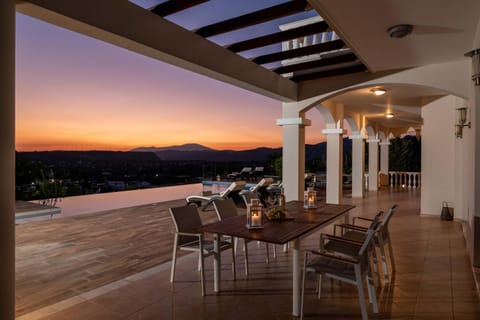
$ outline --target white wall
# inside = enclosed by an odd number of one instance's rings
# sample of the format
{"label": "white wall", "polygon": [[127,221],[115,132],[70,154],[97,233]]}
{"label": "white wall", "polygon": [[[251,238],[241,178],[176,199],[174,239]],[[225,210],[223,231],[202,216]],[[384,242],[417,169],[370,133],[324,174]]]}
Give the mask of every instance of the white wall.
{"label": "white wall", "polygon": [[454,96],[446,96],[426,105],[422,109],[422,116],[424,120],[424,124],[422,130],[422,173],[421,196],[421,214],[441,215],[442,201],[448,201],[454,204],[455,196],[455,140],[454,131],[456,99]]}

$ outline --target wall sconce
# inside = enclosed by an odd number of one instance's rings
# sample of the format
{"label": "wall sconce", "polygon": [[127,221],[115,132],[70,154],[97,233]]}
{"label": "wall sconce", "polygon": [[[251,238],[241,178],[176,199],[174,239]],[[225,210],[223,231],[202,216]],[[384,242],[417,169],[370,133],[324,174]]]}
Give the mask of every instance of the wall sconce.
{"label": "wall sconce", "polygon": [[467,124],[467,108],[463,107],[461,108],[457,108],[457,122],[455,125],[455,136],[458,138],[463,138],[463,128],[466,127],[471,128],[471,124],[469,121]]}

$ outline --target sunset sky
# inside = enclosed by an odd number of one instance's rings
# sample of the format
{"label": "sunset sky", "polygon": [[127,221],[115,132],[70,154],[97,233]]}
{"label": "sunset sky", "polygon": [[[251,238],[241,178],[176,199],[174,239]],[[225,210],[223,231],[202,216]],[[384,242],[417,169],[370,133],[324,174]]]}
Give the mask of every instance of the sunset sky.
{"label": "sunset sky", "polygon": [[[17,13],[16,100],[16,147],[17,151],[50,150],[126,150],[141,146],[165,146],[189,143],[199,143],[215,149],[248,149],[261,146],[278,147],[282,144],[281,128],[274,123],[281,117],[281,102],[217,81],[58,27]],[[325,139],[320,132],[322,124],[320,115],[312,111],[306,114],[315,124],[307,130],[307,143],[317,143]]]}

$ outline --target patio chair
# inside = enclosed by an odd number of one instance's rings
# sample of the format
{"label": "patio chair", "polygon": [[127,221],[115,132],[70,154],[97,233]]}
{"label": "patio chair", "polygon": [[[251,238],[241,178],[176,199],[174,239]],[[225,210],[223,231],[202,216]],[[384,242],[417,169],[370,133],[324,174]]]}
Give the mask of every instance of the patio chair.
{"label": "patio chair", "polygon": [[250,167],[245,167],[240,171],[239,175],[240,179],[245,180],[249,180],[251,172],[252,172],[252,168]]}
{"label": "patio chair", "polygon": [[212,204],[214,200],[221,199],[225,199],[229,197],[239,197],[238,193],[243,189],[246,183],[245,181],[234,181],[223,191],[220,193],[207,196],[198,195],[194,195],[186,197],[187,205],[195,204],[199,207],[201,206],[202,202],[206,202],[202,209],[204,211]]}
{"label": "patio chair", "polygon": [[267,199],[270,195],[270,194],[267,190],[268,186],[270,186],[273,182],[273,178],[262,178],[259,182],[248,189],[249,190],[244,190],[240,191],[240,195],[243,197],[244,194],[249,193],[254,193],[258,195],[258,198],[265,207],[267,207],[268,206]]}
{"label": "patio chair", "polygon": [[265,167],[261,166],[259,167],[255,167],[252,172],[251,170],[250,176],[251,180],[253,180],[255,181],[261,177],[263,178],[264,168]]}
{"label": "patio chair", "polygon": [[[327,251],[333,253],[340,253],[351,257],[355,257],[358,253],[362,241],[358,241],[352,240],[334,235],[322,233],[320,236],[320,250],[323,252]],[[372,262],[373,271],[376,275],[377,283],[380,283],[380,276],[378,268],[378,261],[375,249],[372,252]],[[380,210],[373,219],[368,219],[371,223],[370,227],[374,223],[379,224],[378,222],[384,212]]]}
{"label": "patio chair", "polygon": [[[388,281],[395,271],[395,263],[391,240],[388,227],[389,222],[395,210],[398,206],[395,204],[388,210],[375,235],[374,240],[375,245],[379,248],[381,255],[384,276],[386,284],[390,282]],[[334,235],[340,234],[343,238],[359,242],[361,242],[365,239],[368,228],[356,224],[357,221],[371,221],[371,219],[360,217],[353,217],[353,224],[346,224],[334,225]],[[388,246],[391,269],[391,275],[389,274],[387,262],[385,246]],[[341,229],[341,232],[337,232],[337,229]]]}
{"label": "patio chair", "polygon": [[[203,233],[198,231],[202,224],[197,207],[188,205],[186,206],[169,208],[169,210],[175,226],[175,235],[173,247],[172,262],[171,267],[170,282],[173,283],[175,278],[176,258],[178,250],[197,252],[199,256],[199,267],[201,282],[202,297],[205,295],[205,291],[204,258],[210,255],[214,254],[214,245],[213,241],[204,239]],[[234,280],[236,278],[235,259],[233,241],[220,241],[220,250],[232,249],[232,267]]]}
{"label": "patio chair", "polygon": [[[321,284],[322,276],[324,276],[341,281],[352,284],[357,286],[362,317],[362,320],[368,320],[368,315],[364,292],[363,281],[366,278],[369,299],[372,304],[373,313],[378,313],[378,307],[369,264],[370,255],[374,248],[372,242],[378,222],[374,222],[367,232],[364,240],[360,247],[356,256],[352,257],[338,255],[317,251],[305,252],[304,261],[304,268],[302,278],[301,303],[301,308],[300,319],[303,319],[304,313],[303,311],[304,307],[305,281],[307,273],[314,273],[318,275],[318,296],[320,299],[321,293]],[[309,260],[309,255],[315,256]],[[349,242],[347,239],[343,241]]]}

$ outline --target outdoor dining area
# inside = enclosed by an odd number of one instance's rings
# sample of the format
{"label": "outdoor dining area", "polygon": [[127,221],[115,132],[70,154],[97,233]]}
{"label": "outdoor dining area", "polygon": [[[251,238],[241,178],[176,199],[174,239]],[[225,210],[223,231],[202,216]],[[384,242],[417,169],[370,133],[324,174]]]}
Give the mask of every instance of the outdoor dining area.
{"label": "outdoor dining area", "polygon": [[[220,319],[296,319],[303,314],[304,319],[434,319],[476,319],[480,314],[477,291],[461,229],[461,223],[418,214],[419,192],[415,190],[392,189],[380,191],[367,199],[344,198],[344,205],[328,205],[322,200],[317,203],[317,208],[304,208],[303,202],[287,202],[284,220],[270,220],[264,214],[261,229],[247,229],[247,209],[236,205],[229,199],[215,201],[205,212],[193,205],[185,206],[185,199],[65,219],[35,224],[18,226],[19,270],[30,270],[39,265],[46,266],[35,273],[38,283],[22,279],[30,273],[19,273],[19,308],[17,319]],[[199,251],[178,250],[174,270],[172,260],[176,227],[169,212],[177,212],[176,208],[200,218],[202,226],[194,230],[205,240],[203,259],[199,259]],[[363,231],[369,227],[375,228],[374,240],[363,238],[369,245],[363,247],[370,264],[365,264],[357,245],[353,245],[354,233],[341,232],[339,228],[350,231]],[[55,242],[52,228],[57,229],[58,237],[66,239],[61,230],[70,235],[69,246],[62,248],[40,243],[32,236],[37,233],[37,239],[49,234],[49,243]],[[36,240],[38,250],[43,247],[44,256],[21,257]],[[344,225],[348,215],[350,224],[359,225],[358,230],[336,227],[336,235],[333,225]],[[94,240],[79,230],[80,226],[87,227],[90,234],[100,234]],[[361,268],[359,277],[345,271],[356,265]],[[93,249],[73,252],[91,241]],[[375,219],[381,210],[376,226],[362,218]],[[176,246],[188,247],[180,236]],[[388,222],[388,228],[382,227],[382,222]],[[235,260],[235,274],[231,268]],[[329,241],[338,237],[345,240]],[[215,233],[220,235],[215,243]],[[196,242],[186,242],[195,247]],[[24,293],[36,291],[37,295]],[[335,263],[329,260],[333,254]],[[25,242],[28,235],[31,242]],[[88,282],[82,280],[85,274]]]}

